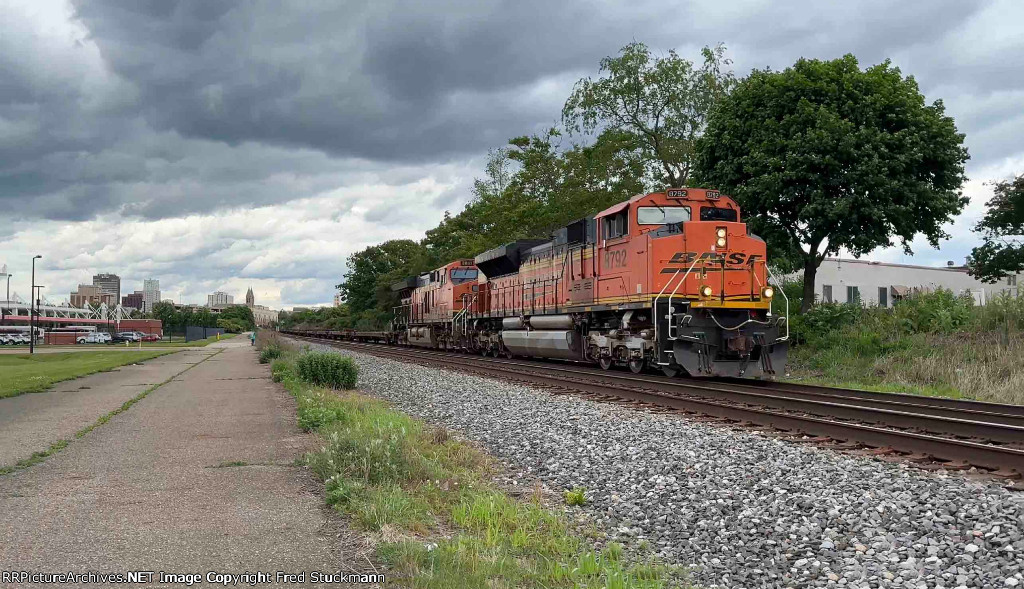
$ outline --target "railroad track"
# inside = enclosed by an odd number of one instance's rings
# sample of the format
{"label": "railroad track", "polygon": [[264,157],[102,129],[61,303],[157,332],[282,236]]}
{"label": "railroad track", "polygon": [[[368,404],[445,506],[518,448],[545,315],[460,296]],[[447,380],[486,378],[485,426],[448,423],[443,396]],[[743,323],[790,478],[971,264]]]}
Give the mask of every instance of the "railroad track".
{"label": "railroad track", "polygon": [[997,476],[1019,479],[1024,472],[1024,407],[991,403],[783,383],[760,383],[729,381],[701,381],[603,370],[579,364],[519,359],[500,359],[449,352],[293,336],[407,362],[445,367],[499,378],[572,390],[606,399],[614,399],[714,418],[745,426],[773,429],[809,441],[841,449],[882,455],[889,454],[923,465],[954,469],[981,468]]}

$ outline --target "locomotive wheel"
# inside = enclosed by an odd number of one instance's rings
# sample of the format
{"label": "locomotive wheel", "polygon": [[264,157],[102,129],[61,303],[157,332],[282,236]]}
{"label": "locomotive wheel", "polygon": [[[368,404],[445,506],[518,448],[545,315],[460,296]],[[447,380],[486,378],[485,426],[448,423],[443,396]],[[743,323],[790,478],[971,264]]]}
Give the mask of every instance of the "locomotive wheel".
{"label": "locomotive wheel", "polygon": [[664,374],[668,377],[676,377],[680,373],[680,369],[676,367],[672,366],[662,366],[661,369]]}
{"label": "locomotive wheel", "polygon": [[506,359],[510,359],[510,360],[514,358],[514,355],[512,351],[507,348],[505,348],[503,354]]}
{"label": "locomotive wheel", "polygon": [[634,374],[638,374],[642,372],[645,366],[645,362],[643,358],[631,358],[628,363],[629,368]]}
{"label": "locomotive wheel", "polygon": [[609,370],[612,366],[614,362],[612,357],[608,356],[603,356],[598,360],[600,367],[604,370]]}

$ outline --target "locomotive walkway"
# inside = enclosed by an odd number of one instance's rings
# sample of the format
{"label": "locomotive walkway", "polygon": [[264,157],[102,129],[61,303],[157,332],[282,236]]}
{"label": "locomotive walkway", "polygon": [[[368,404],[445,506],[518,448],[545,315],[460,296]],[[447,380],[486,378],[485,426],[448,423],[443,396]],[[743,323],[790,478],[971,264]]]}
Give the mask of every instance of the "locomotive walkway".
{"label": "locomotive walkway", "polygon": [[[218,343],[202,351],[174,354],[164,367],[153,366],[149,380],[135,374],[107,375],[106,388],[136,389],[128,385],[170,379],[130,408],[35,466],[0,477],[0,562],[7,571],[126,573],[130,571],[159,571],[205,575],[209,571],[238,574],[253,571],[328,571],[365,572],[371,565],[360,557],[361,566],[345,542],[354,542],[327,513],[309,472],[293,465],[312,441],[296,428],[294,400],[269,380],[267,368],[257,364],[248,341]],[[11,400],[45,398],[45,393],[0,400],[4,444],[35,418],[29,406],[8,415]]]}

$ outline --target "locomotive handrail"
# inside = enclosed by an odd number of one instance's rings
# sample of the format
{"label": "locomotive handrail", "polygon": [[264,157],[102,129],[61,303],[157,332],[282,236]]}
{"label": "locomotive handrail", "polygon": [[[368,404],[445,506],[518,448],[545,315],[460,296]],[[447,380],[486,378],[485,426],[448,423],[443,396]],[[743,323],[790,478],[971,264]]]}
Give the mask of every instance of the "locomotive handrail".
{"label": "locomotive handrail", "polygon": [[[789,317],[790,319],[789,304],[789,300],[784,290],[782,283],[778,281],[768,265],[766,260],[765,262],[765,267],[771,281],[774,281],[780,293],[782,294],[786,304],[786,314],[785,318],[786,330],[786,335],[777,339],[776,341],[787,341],[790,336]],[[772,304],[774,301],[773,297]]]}
{"label": "locomotive handrail", "polygon": [[[668,287],[675,279],[682,270],[681,266],[665,284],[659,293],[655,298],[653,312],[654,310],[655,316],[658,312],[658,303]],[[668,303],[670,311],[668,317],[669,338],[672,338],[672,325],[671,302],[679,286],[678,284],[668,298]],[[654,337],[654,341],[659,343],[658,330],[659,320],[656,315],[654,325],[655,332]],[[695,266],[699,258],[696,258],[680,282],[681,285]],[[670,362],[660,362],[660,353],[656,361],[657,365],[670,365]]]}

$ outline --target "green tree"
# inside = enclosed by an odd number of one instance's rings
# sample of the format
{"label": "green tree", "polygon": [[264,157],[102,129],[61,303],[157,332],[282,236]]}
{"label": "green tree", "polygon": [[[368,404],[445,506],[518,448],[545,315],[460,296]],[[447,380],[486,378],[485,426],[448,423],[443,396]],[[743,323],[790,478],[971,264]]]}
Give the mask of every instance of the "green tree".
{"label": "green tree", "polygon": [[[210,323],[198,323],[207,327],[215,327],[220,326],[220,320],[228,321],[238,325],[241,329],[238,331],[249,331],[255,329],[255,320],[251,309],[244,305],[233,305],[223,309],[216,319],[205,310],[202,311],[210,315]],[[204,321],[205,317],[199,320]]]}
{"label": "green tree", "polygon": [[783,72],[753,71],[716,108],[699,143],[696,174],[702,183],[737,197],[753,230],[767,239],[775,251],[795,253],[804,269],[804,311],[814,302],[815,272],[824,258],[844,248],[859,256],[898,240],[908,254],[913,236],[923,234],[934,247],[946,234],[942,229],[969,201],[961,192],[968,153],[951,117],[946,116],[942,101],[927,105],[913,77],[904,78],[888,61],[861,71],[854,55],[828,61],[801,59]]}
{"label": "green tree", "polygon": [[192,313],[191,321],[188,325],[207,327],[217,327],[217,318],[206,308],[202,308]]}
{"label": "green tree", "polygon": [[179,320],[178,313],[173,304],[165,302],[158,302],[153,305],[152,314],[153,318],[160,320],[165,328],[177,326]]}
{"label": "green tree", "polygon": [[563,109],[562,120],[566,129],[577,134],[608,130],[616,132],[643,156],[648,184],[687,185],[696,151],[696,141],[704,131],[708,117],[717,102],[727,95],[735,84],[735,76],[727,69],[732,62],[725,56],[725,46],[706,47],[701,51],[705,62],[698,68],[672,51],[665,57],[654,57],[644,43],[634,42],[623,47],[617,57],[606,57],[600,61],[601,78],[595,80],[588,77],[577,82]]}
{"label": "green tree", "polygon": [[[605,131],[590,145],[576,145],[566,149],[560,148],[561,132],[551,128],[545,134],[513,138],[505,151],[493,152],[486,177],[475,182],[473,200],[456,216],[447,215],[438,227],[428,230],[424,243],[436,265],[460,258],[473,256],[488,249],[517,239],[547,237],[554,230],[568,222],[593,213],[643,191],[644,164],[629,135],[613,131]],[[517,166],[507,181],[500,182],[491,171],[508,168],[493,161],[495,157],[507,158]]]}
{"label": "green tree", "polygon": [[992,283],[1004,278],[1024,271],[1024,200],[1024,174],[1009,181],[1002,181],[994,183],[994,197],[986,203],[988,210],[983,219],[975,225],[975,230],[981,233],[984,243],[980,246],[973,249],[968,261],[969,273],[983,281]]}
{"label": "green tree", "polygon": [[411,268],[419,266],[424,257],[423,248],[412,240],[391,240],[378,245],[368,247],[349,256],[347,262],[348,270],[342,283],[337,286],[352,313],[376,309],[379,301],[378,294],[390,291],[390,284],[385,284],[386,280],[399,279]]}

